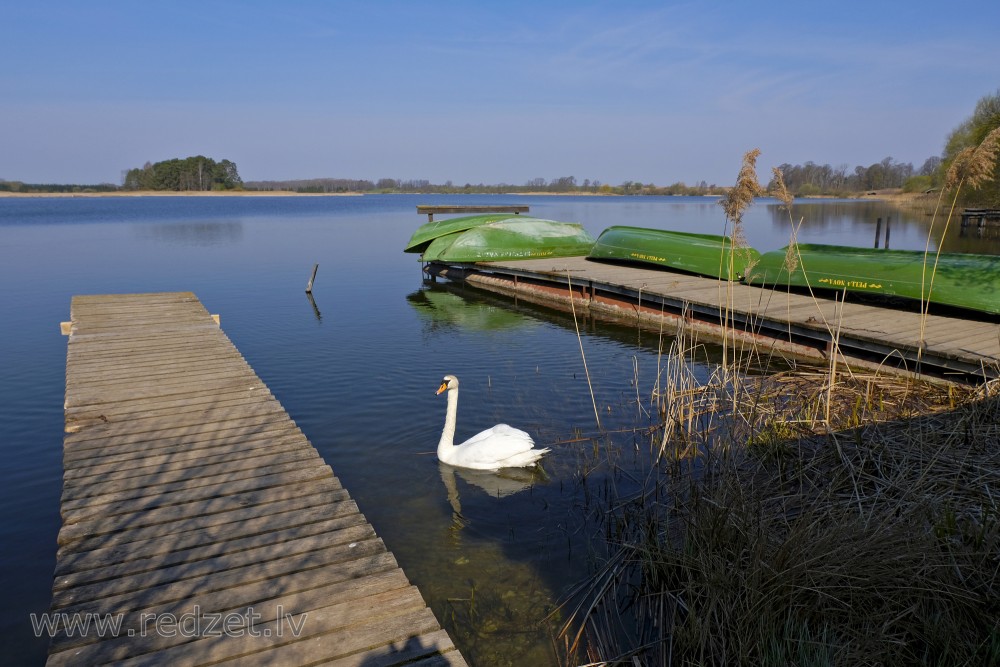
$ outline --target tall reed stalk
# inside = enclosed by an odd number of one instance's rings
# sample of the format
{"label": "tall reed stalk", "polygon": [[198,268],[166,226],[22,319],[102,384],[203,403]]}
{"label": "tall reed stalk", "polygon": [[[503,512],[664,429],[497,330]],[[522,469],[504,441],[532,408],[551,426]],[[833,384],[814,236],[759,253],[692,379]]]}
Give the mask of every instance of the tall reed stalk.
{"label": "tall reed stalk", "polygon": [[[922,272],[921,289],[921,312],[919,336],[918,362],[922,353],[925,342],[925,333],[930,301],[941,252],[963,186],[977,189],[996,175],[998,161],[997,157],[1000,152],[1000,126],[986,135],[978,146],[965,148],[954,159],[947,173],[944,186],[940,193],[928,231]],[[937,217],[945,192],[952,192],[951,202],[941,235],[942,242],[938,244],[930,274],[929,281],[925,282],[931,237]],[[926,283],[926,296],[923,288]]]}
{"label": "tall reed stalk", "polygon": [[[731,367],[730,360],[736,358],[735,338],[731,336],[733,327],[734,295],[736,275],[736,258],[739,252],[746,253],[749,247],[746,238],[743,223],[743,215],[757,197],[766,193],[758,181],[756,173],[756,162],[760,154],[760,149],[754,148],[744,154],[742,164],[734,186],[719,201],[725,213],[725,230],[729,240],[728,253],[724,250],[721,261],[724,263],[721,282],[725,290],[722,313],[723,359],[721,369],[728,375]],[[738,392],[733,392],[734,407],[738,397]]]}

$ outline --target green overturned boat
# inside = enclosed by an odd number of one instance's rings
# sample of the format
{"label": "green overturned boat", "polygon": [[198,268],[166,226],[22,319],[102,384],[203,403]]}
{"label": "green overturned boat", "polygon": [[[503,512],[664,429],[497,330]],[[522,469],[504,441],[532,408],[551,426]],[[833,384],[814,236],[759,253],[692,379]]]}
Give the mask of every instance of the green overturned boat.
{"label": "green overturned boat", "polygon": [[588,255],[589,259],[654,265],[704,276],[734,280],[742,278],[748,267],[760,257],[760,253],[751,248],[738,248],[733,252],[731,239],[724,236],[680,232],[625,226],[612,226],[602,232]]}
{"label": "green overturned boat", "polygon": [[797,265],[790,271],[785,267],[788,248],[763,254],[743,282],[768,287],[807,287],[883,295],[916,300],[924,299],[933,303],[970,309],[995,314],[1000,313],[1000,256],[943,252],[939,257],[932,287],[928,296],[935,259],[934,252],[899,250],[883,250],[814,244],[800,244],[796,255]]}
{"label": "green overturned boat", "polygon": [[403,252],[420,253],[425,251],[430,243],[440,237],[467,230],[480,225],[511,219],[518,220],[521,216],[512,216],[506,213],[499,214],[485,214],[446,219],[427,223],[418,228],[413,234],[405,247]]}
{"label": "green overturned boat", "polygon": [[424,246],[422,240],[414,245],[422,247],[422,262],[476,262],[559,257],[586,256],[595,241],[579,224],[559,222],[523,216],[504,216],[495,220],[479,221],[475,225],[437,236]]}

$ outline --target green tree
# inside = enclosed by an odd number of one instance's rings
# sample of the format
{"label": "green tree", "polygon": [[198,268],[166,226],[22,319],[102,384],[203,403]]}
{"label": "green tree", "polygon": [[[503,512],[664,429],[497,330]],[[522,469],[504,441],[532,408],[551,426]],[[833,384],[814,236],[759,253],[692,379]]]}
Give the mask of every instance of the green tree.
{"label": "green tree", "polygon": [[199,191],[242,189],[243,185],[235,163],[225,159],[219,162],[201,155],[180,159],[172,159],[154,163],[147,162],[141,169],[131,169],[126,173],[123,188],[129,190],[154,190]]}
{"label": "green tree", "polygon": [[[950,133],[947,139],[940,173],[946,173],[956,158],[964,149],[978,147],[989,133],[1000,126],[1000,88],[995,93],[985,96],[979,100],[971,117],[966,120]],[[960,202],[965,205],[1000,207],[1000,159],[994,166],[992,178],[977,189],[969,188],[960,192]]]}

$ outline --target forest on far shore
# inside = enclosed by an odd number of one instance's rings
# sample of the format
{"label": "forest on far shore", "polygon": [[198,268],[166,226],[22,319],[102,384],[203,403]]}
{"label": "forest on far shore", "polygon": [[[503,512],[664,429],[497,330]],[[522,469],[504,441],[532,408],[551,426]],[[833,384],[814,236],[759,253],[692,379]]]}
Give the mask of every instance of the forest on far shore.
{"label": "forest on far shore", "polygon": [[[283,181],[247,181],[244,185],[247,190],[311,192],[435,193],[441,194],[494,193],[575,193],[621,195],[723,195],[729,187],[703,182],[691,185],[681,182],[665,185],[629,181],[616,185],[607,184],[597,180],[585,179],[581,182],[572,175],[549,180],[537,177],[523,184],[455,184],[451,181],[441,184],[433,184],[426,180],[407,180],[383,178],[376,181],[326,178]],[[940,168],[941,158],[929,157],[917,171],[911,163],[900,163],[889,157],[868,167],[858,166],[851,170],[845,165],[834,167],[808,162],[804,165],[783,164],[778,168],[782,170],[787,189],[798,196],[833,195],[847,196],[882,189],[905,189],[915,176],[928,176],[914,185],[914,191],[930,189],[932,175]]]}
{"label": "forest on far shore", "polygon": [[[628,181],[615,185],[589,179],[578,180],[572,175],[552,179],[534,178],[523,184],[446,183],[434,184],[427,180],[325,178],[273,181],[241,181],[235,162],[227,160],[216,161],[200,156],[152,163],[127,171],[120,186],[112,184],[86,185],[34,184],[0,180],[0,191],[19,192],[58,192],[203,191],[241,190],[310,193],[355,193],[490,194],[527,193],[696,196],[703,195],[723,195],[728,187],[702,181],[692,185],[681,182],[666,185]],[[910,163],[899,163],[889,156],[879,163],[849,171],[846,165],[835,168],[808,162],[804,165],[781,165],[787,188],[798,195],[848,195],[879,189],[903,188],[912,176],[930,173],[940,164],[940,158],[929,158],[918,172]]]}

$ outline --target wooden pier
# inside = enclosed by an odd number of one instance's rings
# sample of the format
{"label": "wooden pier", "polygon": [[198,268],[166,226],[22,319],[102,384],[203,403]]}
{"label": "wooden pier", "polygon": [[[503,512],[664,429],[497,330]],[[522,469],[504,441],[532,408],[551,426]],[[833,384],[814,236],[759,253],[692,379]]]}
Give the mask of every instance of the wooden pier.
{"label": "wooden pier", "polygon": [[[1000,378],[1000,325],[996,318],[964,319],[957,316],[929,315],[922,324],[920,313],[851,302],[843,303],[829,297],[779,291],[674,272],[604,263],[578,257],[464,264],[432,263],[424,267],[426,273],[531,301],[569,308],[571,294],[576,312],[607,316],[620,321],[643,323],[668,331],[681,327],[710,339],[721,340],[723,336],[791,357],[825,363],[834,355],[854,367],[922,375],[964,382]],[[724,329],[723,313],[728,309],[732,316]]]}
{"label": "wooden pier", "polygon": [[522,213],[526,213],[530,210],[528,205],[417,205],[417,210],[418,214],[424,214],[428,215],[428,222],[433,222],[433,215],[439,214],[474,213],[480,214],[495,213],[512,213],[516,215]]}
{"label": "wooden pier", "polygon": [[995,225],[1000,224],[1000,209],[968,208],[961,213],[961,227],[965,228],[975,224],[977,227],[982,228],[987,225],[991,224]]}
{"label": "wooden pier", "polygon": [[333,473],[192,293],[80,296],[72,300],[67,357],[62,518],[51,612],[65,623],[74,618],[89,622],[88,631],[60,631],[52,640],[47,665],[152,664],[395,665],[465,665],[462,656]]}

